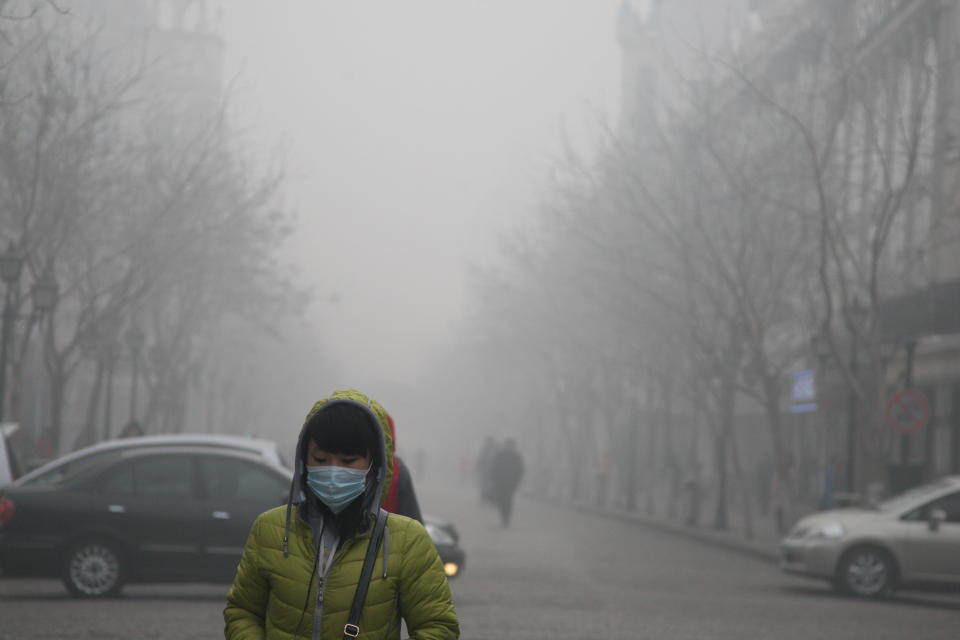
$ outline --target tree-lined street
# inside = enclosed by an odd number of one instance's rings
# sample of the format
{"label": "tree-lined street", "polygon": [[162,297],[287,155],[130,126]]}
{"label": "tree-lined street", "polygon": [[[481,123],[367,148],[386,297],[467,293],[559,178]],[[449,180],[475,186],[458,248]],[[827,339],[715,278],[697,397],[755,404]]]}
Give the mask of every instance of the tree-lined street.
{"label": "tree-lined street", "polygon": [[[960,594],[888,593],[919,581],[960,581],[960,410],[960,0],[558,0],[542,2],[285,3],[281,9],[246,0],[0,0],[0,640],[221,637],[227,585],[129,585],[118,598],[75,599],[56,581],[3,578],[21,569],[49,577],[65,559],[74,594],[113,594],[127,578],[186,579],[215,558],[228,574],[253,513],[315,493],[327,541],[357,531],[354,509],[399,504],[402,482],[414,477],[424,514],[454,522],[467,555],[465,572],[451,583],[465,638],[951,639],[960,627]],[[456,635],[442,575],[407,571],[433,551],[423,535],[420,545],[396,545],[397,604]],[[330,390],[347,388],[362,416],[327,427],[358,429],[324,444],[311,425]],[[618,113],[600,108],[585,129],[574,115],[609,91],[587,79],[612,75]],[[201,447],[233,449],[268,475],[205,460]],[[849,597],[780,571],[777,553],[794,573],[831,577]],[[234,604],[258,629],[259,599]],[[292,446],[307,415],[308,455]],[[264,624],[274,635],[296,608]],[[159,505],[165,509],[153,527],[143,514]]]}
{"label": "tree-lined street", "polygon": [[[608,126],[597,154],[570,153],[557,160],[553,187],[544,195],[535,228],[507,242],[500,263],[478,273],[474,283],[478,300],[464,344],[436,381],[454,406],[475,406],[494,396],[498,406],[467,418],[479,434],[515,435],[556,494],[585,500],[601,490],[612,503],[632,508],[675,506],[688,491],[705,492],[695,519],[726,530],[734,517],[751,524],[773,509],[783,513],[781,533],[798,513],[892,495],[945,475],[960,473],[960,413],[957,408],[960,277],[957,246],[956,101],[960,71],[954,53],[960,28],[960,4],[953,2],[696,2],[623,2],[618,24],[623,74],[620,121]],[[895,394],[909,391],[932,408],[924,420],[902,433],[883,410]],[[790,394],[797,375],[809,382],[805,401]],[[550,476],[558,459],[572,470],[563,477]]]}

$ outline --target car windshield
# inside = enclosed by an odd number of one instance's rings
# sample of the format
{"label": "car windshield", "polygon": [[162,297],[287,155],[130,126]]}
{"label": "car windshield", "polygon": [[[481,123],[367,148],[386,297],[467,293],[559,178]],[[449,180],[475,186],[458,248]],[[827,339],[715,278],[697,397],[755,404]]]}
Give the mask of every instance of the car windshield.
{"label": "car windshield", "polygon": [[876,507],[879,511],[890,512],[894,512],[910,508],[918,502],[921,502],[930,495],[939,491],[950,484],[946,481],[942,480],[936,482],[913,488],[885,500],[877,504]]}
{"label": "car windshield", "polygon": [[[6,451],[6,472],[9,476],[8,478],[0,477],[0,485],[5,481],[14,480],[20,476],[22,472],[13,442],[7,438],[7,433],[0,430],[0,456]],[[0,470],[4,465],[0,464]]]}
{"label": "car windshield", "polygon": [[73,478],[102,463],[109,462],[119,457],[123,451],[117,450],[107,450],[93,453],[82,457],[67,461],[23,483],[26,486],[60,486],[69,478]]}

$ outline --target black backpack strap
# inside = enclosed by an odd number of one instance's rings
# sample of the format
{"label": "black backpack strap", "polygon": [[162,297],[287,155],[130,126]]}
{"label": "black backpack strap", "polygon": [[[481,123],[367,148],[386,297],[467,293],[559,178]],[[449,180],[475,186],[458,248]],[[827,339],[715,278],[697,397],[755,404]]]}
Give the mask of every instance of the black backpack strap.
{"label": "black backpack strap", "polygon": [[380,509],[372,530],[361,573],[347,621],[343,630],[345,640],[357,638],[360,632],[359,623],[371,577],[378,552],[383,536],[388,515],[387,511]]}

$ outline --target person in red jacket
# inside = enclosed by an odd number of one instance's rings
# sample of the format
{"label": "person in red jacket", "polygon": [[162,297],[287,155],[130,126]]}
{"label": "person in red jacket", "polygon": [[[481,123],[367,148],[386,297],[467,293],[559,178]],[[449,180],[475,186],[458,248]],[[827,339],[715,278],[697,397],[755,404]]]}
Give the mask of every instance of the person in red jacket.
{"label": "person in red jacket", "polygon": [[[381,506],[388,512],[400,514],[414,519],[422,523],[423,519],[409,469],[399,456],[395,454],[393,458],[393,471],[392,480],[388,488],[386,496]],[[395,449],[396,452],[396,432],[393,418],[387,413],[387,419]]]}

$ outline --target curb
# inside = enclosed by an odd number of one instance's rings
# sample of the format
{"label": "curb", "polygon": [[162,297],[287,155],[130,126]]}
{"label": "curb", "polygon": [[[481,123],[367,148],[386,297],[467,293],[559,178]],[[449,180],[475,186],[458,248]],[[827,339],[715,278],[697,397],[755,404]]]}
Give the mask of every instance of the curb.
{"label": "curb", "polygon": [[754,540],[747,540],[734,534],[681,525],[631,512],[598,507],[583,503],[577,503],[548,497],[529,495],[531,498],[599,516],[618,520],[678,536],[747,556],[768,563],[779,563],[779,544],[775,542],[765,543]]}

